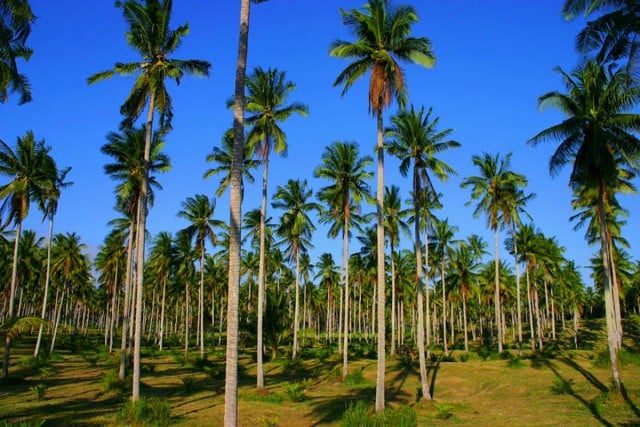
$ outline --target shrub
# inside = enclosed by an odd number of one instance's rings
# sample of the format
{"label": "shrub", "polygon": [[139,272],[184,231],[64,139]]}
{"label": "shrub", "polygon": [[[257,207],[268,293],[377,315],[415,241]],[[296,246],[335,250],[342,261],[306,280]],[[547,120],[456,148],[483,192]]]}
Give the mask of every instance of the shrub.
{"label": "shrub", "polygon": [[122,392],[126,391],[130,389],[132,383],[132,379],[130,375],[126,376],[124,383],[120,382],[119,377],[118,371],[112,370],[103,374],[101,380],[101,385],[103,392],[107,392],[114,391]]}
{"label": "shrub", "polygon": [[0,422],[0,427],[39,427],[43,426],[46,422],[46,420],[28,421],[14,422],[5,420]]}
{"label": "shrub", "polygon": [[468,353],[464,353],[460,355],[460,361],[462,362],[466,362],[468,361],[470,356],[469,355]]}
{"label": "shrub", "polygon": [[453,418],[453,413],[454,405],[444,402],[434,402],[433,404],[437,411],[435,417],[439,419],[446,420]]}
{"label": "shrub", "polygon": [[87,362],[90,367],[95,367],[99,361],[100,357],[98,354],[92,353],[83,353],[82,356],[86,362]]}
{"label": "shrub", "polygon": [[189,376],[181,378],[182,384],[182,390],[184,394],[189,394],[193,392],[196,388],[196,380],[194,376]]}
{"label": "shrub", "polygon": [[155,397],[143,398],[135,402],[131,401],[124,404],[117,416],[118,422],[124,425],[159,426],[169,426],[171,421],[170,408],[169,403],[165,400]]}
{"label": "shrub", "polygon": [[344,385],[349,386],[356,386],[364,384],[365,382],[363,375],[363,369],[358,369],[352,371],[348,373],[346,378],[344,382]]}
{"label": "shrub", "polygon": [[552,393],[559,395],[571,395],[574,393],[572,388],[573,384],[573,379],[566,380],[560,377],[557,377],[554,384],[551,388]]}
{"label": "shrub", "polygon": [[341,425],[347,427],[414,427],[418,426],[417,415],[412,407],[405,406],[398,409],[387,408],[383,411],[378,413],[373,413],[373,408],[362,401],[359,401],[355,403],[351,403],[344,413]]}
{"label": "shrub", "polygon": [[295,402],[300,402],[306,399],[306,390],[310,385],[310,380],[306,380],[301,382],[296,382],[289,384],[285,385],[283,389],[286,396],[290,401]]}
{"label": "shrub", "polygon": [[521,368],[525,366],[524,362],[518,357],[516,356],[511,356],[507,362],[507,367],[514,369]]}
{"label": "shrub", "polygon": [[443,355],[440,359],[441,362],[457,362],[457,359],[452,355]]}
{"label": "shrub", "polygon": [[350,404],[345,411],[342,418],[342,426],[347,427],[366,427],[373,426],[373,422],[370,418],[371,411],[371,407],[362,401],[358,401]]}
{"label": "shrub", "polygon": [[38,383],[38,384],[31,386],[30,389],[35,395],[37,400],[40,401],[45,399],[45,394],[47,389],[47,385],[44,383]]}

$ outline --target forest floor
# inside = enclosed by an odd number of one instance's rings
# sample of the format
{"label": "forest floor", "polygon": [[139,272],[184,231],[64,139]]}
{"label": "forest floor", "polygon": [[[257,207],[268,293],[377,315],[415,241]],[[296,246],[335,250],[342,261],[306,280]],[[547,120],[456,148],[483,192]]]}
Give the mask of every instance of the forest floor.
{"label": "forest floor", "polygon": [[[386,382],[386,399],[389,407],[396,408],[411,406],[417,415],[418,425],[529,426],[553,426],[640,425],[640,352],[638,328],[629,328],[622,357],[621,377],[624,385],[622,392],[610,391],[610,368],[607,364],[600,327],[594,323],[583,330],[580,338],[585,349],[573,350],[549,344],[543,353],[534,354],[526,350],[523,358],[518,358],[516,349],[510,348],[502,357],[476,346],[466,357],[461,349],[454,350],[451,357],[428,363],[433,401],[425,402],[418,400],[419,382],[418,362],[405,355],[387,359]],[[31,355],[33,344],[27,336],[18,341],[12,351],[10,378],[0,383],[0,425],[44,426],[121,425],[118,416],[131,391],[117,385],[118,357],[101,352],[101,338],[69,335],[62,342],[58,351],[43,365],[35,367]],[[244,426],[323,426],[340,425],[345,409],[358,400],[374,405],[376,358],[368,347],[355,341],[350,354],[349,376],[345,382],[341,378],[342,356],[322,348],[306,349],[296,364],[282,358],[265,363],[265,391],[257,392],[255,388],[255,354],[248,350],[241,353],[239,381],[239,425]],[[199,360],[196,348],[186,360],[177,346],[161,352],[147,349],[143,354],[142,393],[144,397],[157,397],[170,405],[170,425],[201,426],[218,426],[223,424],[224,400],[224,351],[210,351],[206,360]]]}

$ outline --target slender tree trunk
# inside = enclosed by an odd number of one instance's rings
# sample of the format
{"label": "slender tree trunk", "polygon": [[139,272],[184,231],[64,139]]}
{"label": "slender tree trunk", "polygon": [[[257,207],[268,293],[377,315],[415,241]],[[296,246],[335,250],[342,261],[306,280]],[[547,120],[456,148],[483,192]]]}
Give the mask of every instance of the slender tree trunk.
{"label": "slender tree trunk", "polygon": [[385,365],[386,361],[385,342],[386,338],[385,333],[385,285],[384,244],[385,240],[383,223],[384,177],[384,157],[383,134],[383,123],[382,110],[377,110],[377,157],[378,161],[377,172],[377,193],[376,204],[377,222],[376,226],[377,234],[377,313],[377,330],[378,334],[377,345],[376,399],[375,400],[375,411],[379,412],[383,410],[385,405]]}
{"label": "slender tree trunk", "polygon": [[607,223],[605,205],[605,199],[606,195],[603,182],[599,183],[599,197],[597,209],[600,225],[601,255],[603,262],[604,290],[604,295],[606,319],[609,353],[610,357],[612,374],[612,382],[614,387],[619,390],[621,385],[620,378],[617,355],[618,349],[618,337],[616,329],[615,307],[612,294],[612,287],[617,285],[611,281],[610,259],[609,248],[609,232],[607,228]]}
{"label": "slender tree trunk", "polygon": [[464,337],[465,349],[465,353],[468,353],[468,341],[467,320],[467,311],[466,296],[466,292],[463,292],[463,319]]}
{"label": "slender tree trunk", "polygon": [[[133,285],[133,264],[134,238],[134,232],[137,222],[138,221],[131,218],[127,255],[126,275],[125,302],[123,309],[122,331],[121,338],[121,352],[119,372],[119,382],[124,384],[126,376],[127,348],[127,340],[130,316],[130,296]],[[137,208],[139,211],[139,206]]]}
{"label": "slender tree trunk", "polygon": [[420,374],[421,392],[423,400],[431,400],[427,374],[425,354],[425,336],[423,297],[423,291],[424,287],[423,282],[422,255],[421,251],[422,245],[420,239],[420,207],[417,198],[419,188],[418,173],[414,170],[413,184],[415,217],[414,224],[414,232],[415,236],[414,247],[416,259],[416,264],[417,312],[417,347],[419,362]]}
{"label": "slender tree trunk", "polygon": [[516,290],[517,296],[516,300],[517,308],[518,338],[518,342],[519,356],[522,356],[523,347],[522,328],[521,304],[520,267],[519,268],[518,254],[517,239],[515,226],[514,224],[512,232],[514,247],[514,260],[516,272]]}
{"label": "slender tree trunk", "polygon": [[185,341],[184,354],[185,360],[188,356],[188,352],[190,336],[191,309],[190,294],[190,286],[187,280],[185,284],[185,320],[184,318],[185,326]]}
{"label": "slender tree trunk", "polygon": [[344,269],[345,273],[344,292],[343,336],[343,360],[342,375],[343,379],[346,379],[348,372],[348,344],[349,322],[349,228],[348,224],[350,209],[350,207],[347,200],[345,207],[345,218],[343,230],[344,258]]}
{"label": "slender tree trunk", "polygon": [[263,309],[265,301],[266,249],[266,228],[265,224],[267,211],[267,190],[268,168],[270,145],[270,138],[266,134],[264,143],[262,193],[260,217],[260,238],[259,261],[258,292],[257,347],[257,388],[260,389],[264,388],[264,374],[262,350],[263,344]]}
{"label": "slender tree trunk", "polygon": [[297,355],[298,343],[299,316],[299,278],[300,256],[299,251],[296,246],[295,252],[296,262],[295,295],[294,323],[294,334],[293,343],[292,360],[295,360]]}
{"label": "slender tree trunk", "polygon": [[[244,93],[249,30],[250,0],[241,0],[239,37],[235,84],[234,103],[234,129],[233,159],[230,183],[229,258],[227,318],[227,327],[224,422],[224,427],[233,427],[237,426],[238,408],[238,401],[237,388],[238,384],[237,371],[238,366],[239,298],[240,274],[241,224],[242,180],[242,169],[244,134]],[[261,361],[262,347],[257,348],[259,361]],[[258,387],[263,386],[262,379],[258,377]],[[262,301],[259,301],[259,310],[262,310]],[[261,375],[261,364],[258,369],[258,375]]]}
{"label": "slender tree trunk", "polygon": [[445,271],[445,263],[444,248],[443,251],[441,261],[441,271],[442,297],[442,321],[443,341],[444,351],[445,355],[448,355],[447,334],[447,321],[446,298]]}
{"label": "slender tree trunk", "polygon": [[[41,318],[43,322],[45,321],[46,310],[47,306],[49,286],[50,280],[51,258],[51,251],[53,234],[54,220],[51,215],[49,225],[49,230],[47,246],[47,261],[45,281],[45,286],[43,299],[42,304]],[[34,359],[38,358],[43,333],[44,322],[39,327],[39,330],[36,344],[34,352]]]}
{"label": "slender tree trunk", "polygon": [[164,274],[163,281],[161,309],[159,327],[159,350],[162,351],[163,349],[164,327],[164,322],[166,297],[166,293],[167,275]]}
{"label": "slender tree trunk", "polygon": [[[7,320],[11,321],[14,316],[14,303],[17,284],[18,249],[22,226],[22,221],[18,221],[15,236],[14,247],[12,271],[8,313]],[[3,378],[8,378],[8,371],[10,351],[11,341],[9,334],[6,335],[5,342],[5,349],[3,363]]]}
{"label": "slender tree trunk", "polygon": [[430,300],[429,277],[430,272],[428,256],[429,258],[429,243],[428,234],[429,233],[425,232],[425,280],[426,308],[425,312],[426,322],[426,353],[428,358],[432,357],[431,356],[431,331],[430,308]]}
{"label": "slender tree trunk", "polygon": [[390,355],[395,357],[396,349],[396,315],[395,311],[396,303],[396,292],[395,273],[394,250],[394,244],[392,240],[390,241],[391,261],[391,295],[392,299],[391,304],[391,344]]}
{"label": "slender tree trunk", "polygon": [[[65,294],[64,290],[62,293],[61,291],[61,300],[58,306],[58,310],[56,316],[54,326],[51,343],[50,346],[49,354],[52,354],[54,350],[57,333],[61,317],[61,316]],[[65,277],[65,285],[67,279]]]}
{"label": "slender tree trunk", "polygon": [[116,268],[113,287],[111,307],[111,318],[109,324],[109,354],[113,354],[113,332],[115,320],[117,314],[116,310],[116,306],[118,286],[117,287],[118,281],[118,265],[116,265]]}
{"label": "slender tree trunk", "polygon": [[494,231],[494,238],[495,270],[495,294],[494,298],[495,306],[495,322],[497,327],[498,337],[498,352],[502,354],[503,348],[503,333],[501,319],[501,304],[500,291],[499,268],[499,239],[497,227]]}
{"label": "slender tree trunk", "polygon": [[204,347],[204,272],[205,250],[205,245],[203,240],[202,247],[200,263],[200,278],[199,301],[199,307],[198,312],[200,327],[200,358],[203,359],[205,354]]}

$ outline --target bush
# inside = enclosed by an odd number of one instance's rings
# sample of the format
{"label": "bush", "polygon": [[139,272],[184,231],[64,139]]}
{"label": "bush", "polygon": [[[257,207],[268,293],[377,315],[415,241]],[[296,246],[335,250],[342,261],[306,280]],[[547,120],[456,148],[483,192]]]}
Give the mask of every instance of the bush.
{"label": "bush", "polygon": [[441,362],[457,362],[457,359],[452,355],[443,355],[440,359]]}
{"label": "bush", "polygon": [[418,424],[417,415],[413,409],[408,406],[404,406],[398,409],[387,408],[383,411],[378,413],[373,413],[373,408],[361,401],[355,403],[351,403],[344,413],[341,425],[347,427],[416,427]]}
{"label": "bush", "polygon": [[573,384],[573,379],[566,380],[560,377],[557,377],[555,382],[551,389],[552,393],[559,395],[571,395],[574,393],[572,388]]}
{"label": "bush", "polygon": [[363,369],[358,369],[352,371],[348,373],[346,378],[344,381],[344,385],[349,386],[356,386],[364,384],[365,382],[363,375]]}
{"label": "bush", "polygon": [[86,362],[87,362],[90,367],[95,367],[100,359],[100,355],[93,353],[83,353],[82,356]]}
{"label": "bush", "polygon": [[438,412],[435,417],[439,419],[446,420],[453,418],[453,413],[454,405],[444,402],[433,402],[434,406]]}
{"label": "bush", "polygon": [[47,385],[43,383],[39,383],[30,387],[30,389],[35,395],[37,400],[40,401],[45,399],[45,392],[46,394]]}
{"label": "bush", "polygon": [[126,402],[117,416],[118,422],[124,425],[153,426],[166,426],[170,425],[171,419],[171,411],[169,403],[165,400],[156,397],[142,398],[135,402]]}
{"label": "bush", "polygon": [[469,355],[468,353],[464,353],[460,355],[460,361],[462,362],[466,362],[468,361],[470,356]]}
{"label": "bush", "polygon": [[516,356],[510,356],[509,360],[507,362],[507,367],[514,369],[521,368],[525,366],[524,362],[518,357]]}
{"label": "bush", "polygon": [[284,392],[288,399],[293,402],[300,402],[306,399],[306,390],[311,384],[310,380],[303,380],[305,381],[292,383],[284,386]]}
{"label": "bush", "polygon": [[195,377],[191,376],[189,376],[181,378],[182,384],[182,390],[184,394],[189,394],[193,392],[196,388],[196,381]]}
{"label": "bush", "polygon": [[0,421],[0,427],[39,427],[43,426],[46,422],[46,420],[29,421],[13,422],[4,420],[6,421]]}
{"label": "bush", "polygon": [[112,370],[103,374],[101,380],[101,385],[103,392],[107,392],[114,391],[123,392],[131,389],[132,379],[130,375],[126,376],[124,383],[120,382],[119,377],[118,371]]}

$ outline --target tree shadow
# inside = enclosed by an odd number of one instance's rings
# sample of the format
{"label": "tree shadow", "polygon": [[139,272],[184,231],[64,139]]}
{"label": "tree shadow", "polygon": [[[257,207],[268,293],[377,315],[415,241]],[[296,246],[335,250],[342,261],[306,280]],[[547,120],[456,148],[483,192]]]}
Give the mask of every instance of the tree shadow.
{"label": "tree shadow", "polygon": [[621,384],[620,392],[625,402],[637,417],[640,419],[640,410],[630,398],[624,384]]}
{"label": "tree shadow", "polygon": [[[587,400],[583,397],[576,393],[571,384],[571,382],[563,377],[558,370],[549,360],[541,359],[538,362],[548,368],[556,377],[561,383],[563,385],[564,393],[573,397],[581,403],[586,408],[591,412],[595,419],[603,425],[608,427],[612,427],[614,426],[601,415],[597,406],[592,402]],[[595,384],[586,376],[585,378],[595,386]],[[602,386],[604,386],[596,379],[595,381]],[[596,386],[599,390],[603,391],[600,387]],[[584,375],[580,370],[579,372]]]}
{"label": "tree shadow", "polygon": [[605,385],[592,374],[574,361],[565,357],[561,357],[557,359],[578,372],[588,381],[601,392],[607,392],[609,388]]}
{"label": "tree shadow", "polygon": [[[370,386],[356,389],[347,389],[343,394],[332,392],[325,396],[318,396],[314,397],[309,405],[312,408],[311,411],[315,416],[317,425],[332,424],[338,423],[343,417],[344,412],[348,409],[350,405],[360,401],[367,401],[372,402],[375,398],[375,386]],[[340,384],[333,387],[343,387]]]}

